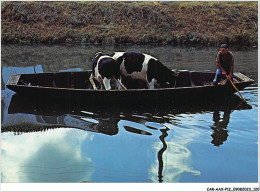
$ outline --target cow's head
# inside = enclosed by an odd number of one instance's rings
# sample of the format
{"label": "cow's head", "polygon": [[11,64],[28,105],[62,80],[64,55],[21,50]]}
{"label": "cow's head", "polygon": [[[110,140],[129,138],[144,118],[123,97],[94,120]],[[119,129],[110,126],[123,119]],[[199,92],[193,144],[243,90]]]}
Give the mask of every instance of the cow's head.
{"label": "cow's head", "polygon": [[177,73],[168,68],[164,65],[158,60],[156,60],[154,61],[155,69],[155,76],[160,87],[165,88],[174,87],[175,85],[176,79],[178,75]]}
{"label": "cow's head", "polygon": [[92,68],[94,64],[94,68],[95,67],[99,58],[105,54],[102,52],[99,52],[95,53],[95,54],[91,61],[92,65]]}
{"label": "cow's head", "polygon": [[102,52],[99,52],[95,53],[95,55],[93,59],[97,58],[104,55],[104,53]]}

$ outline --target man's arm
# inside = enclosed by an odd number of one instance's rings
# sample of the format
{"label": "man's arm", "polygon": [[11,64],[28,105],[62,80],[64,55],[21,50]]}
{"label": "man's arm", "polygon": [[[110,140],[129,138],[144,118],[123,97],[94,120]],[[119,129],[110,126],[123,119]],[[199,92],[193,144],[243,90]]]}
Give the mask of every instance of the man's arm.
{"label": "man's arm", "polygon": [[230,66],[230,74],[228,74],[228,79],[230,79],[231,80],[234,68],[234,57],[232,53],[230,51],[231,57],[232,55]]}
{"label": "man's arm", "polygon": [[226,75],[227,74],[225,70],[221,67],[220,63],[216,62],[216,66],[220,69],[223,75]]}
{"label": "man's arm", "polygon": [[216,65],[221,71],[223,75],[226,75],[226,71],[221,67],[220,62],[220,58],[219,60],[220,55],[220,51],[217,55],[216,61]]}

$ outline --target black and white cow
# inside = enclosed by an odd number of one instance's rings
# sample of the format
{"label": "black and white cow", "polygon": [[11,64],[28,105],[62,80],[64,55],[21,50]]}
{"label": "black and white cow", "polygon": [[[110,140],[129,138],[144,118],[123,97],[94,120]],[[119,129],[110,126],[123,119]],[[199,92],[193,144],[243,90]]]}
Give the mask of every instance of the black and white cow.
{"label": "black and white cow", "polygon": [[94,77],[101,85],[101,89],[109,90],[114,89],[126,89],[126,87],[121,83],[120,74],[120,63],[119,63],[114,59],[112,57],[101,52],[97,52],[92,60],[92,73],[89,79],[94,89],[96,90],[97,88],[93,80]]}
{"label": "black and white cow", "polygon": [[150,89],[159,88],[174,87],[177,74],[162,64],[159,60],[152,56],[147,54],[142,53],[130,52],[116,52],[111,56],[120,63],[120,69],[122,81],[127,88],[141,88]]}

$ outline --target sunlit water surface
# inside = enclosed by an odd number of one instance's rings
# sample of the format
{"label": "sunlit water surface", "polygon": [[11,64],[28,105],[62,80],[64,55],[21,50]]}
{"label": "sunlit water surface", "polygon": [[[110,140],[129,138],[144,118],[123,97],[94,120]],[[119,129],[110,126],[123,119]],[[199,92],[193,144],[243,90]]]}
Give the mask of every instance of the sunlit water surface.
{"label": "sunlit water surface", "polygon": [[[119,51],[141,51],[155,56],[171,69],[203,70],[216,71],[215,59],[218,48],[196,48],[133,46],[110,47],[92,46],[24,46],[2,45],[1,70],[2,68],[1,110],[2,130],[1,179],[3,183],[64,182],[114,182],[119,183],[140,182],[144,183],[157,182],[172,183],[231,182],[258,182],[258,125],[257,50],[243,51],[233,51],[235,58],[235,71],[239,71],[255,80],[255,83],[241,92],[247,101],[244,107],[238,106],[218,108],[218,104],[211,104],[207,107],[202,108],[198,105],[194,104],[184,110],[158,108],[154,109],[102,109],[87,108],[65,112],[62,107],[60,108],[38,104],[31,106],[30,102],[19,108],[13,92],[4,86],[12,73],[23,73],[69,71],[78,71],[91,69],[90,61],[95,52],[100,51],[108,52]],[[238,96],[234,99],[240,100]]]}

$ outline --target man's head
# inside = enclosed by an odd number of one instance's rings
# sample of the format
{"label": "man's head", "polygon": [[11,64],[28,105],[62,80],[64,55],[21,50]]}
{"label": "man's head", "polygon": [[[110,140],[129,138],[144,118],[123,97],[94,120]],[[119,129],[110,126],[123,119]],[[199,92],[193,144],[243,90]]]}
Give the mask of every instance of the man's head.
{"label": "man's head", "polygon": [[227,44],[223,44],[220,46],[220,50],[222,54],[226,54],[228,51],[228,45]]}

